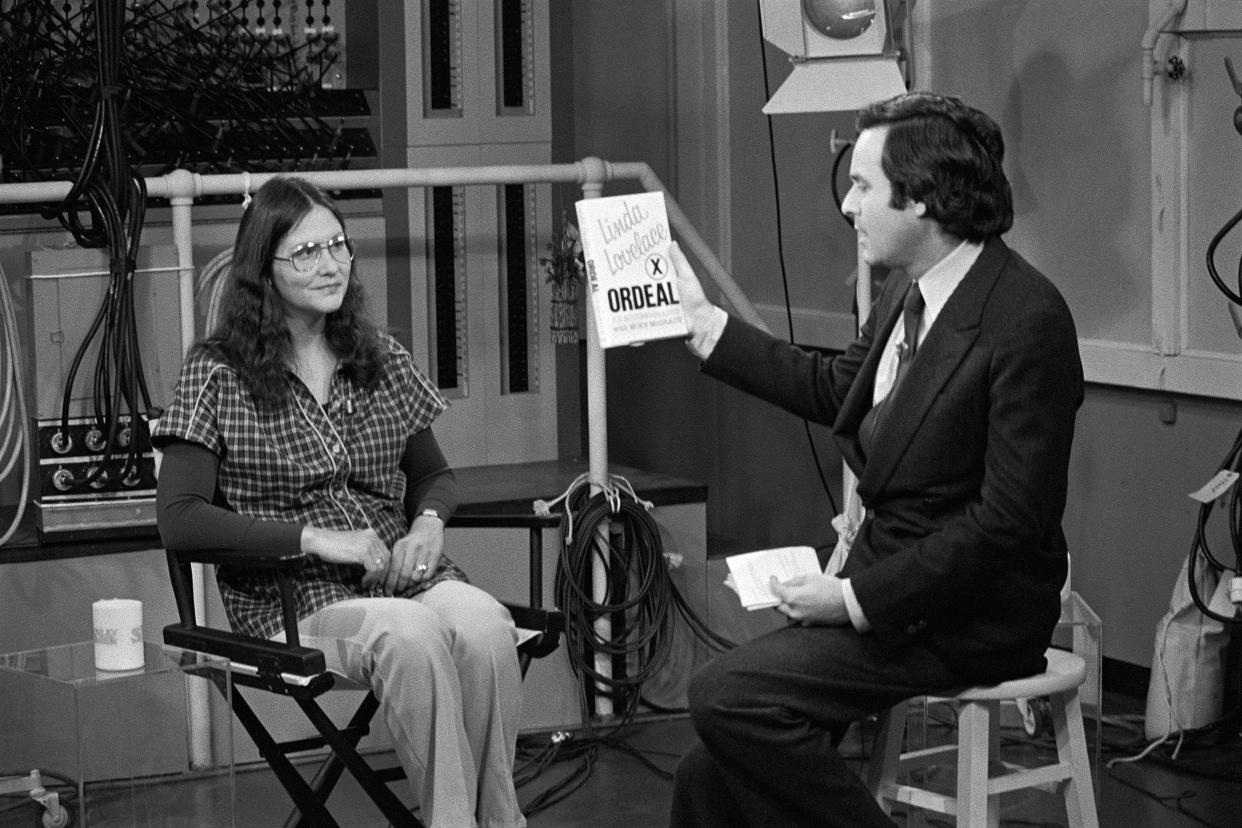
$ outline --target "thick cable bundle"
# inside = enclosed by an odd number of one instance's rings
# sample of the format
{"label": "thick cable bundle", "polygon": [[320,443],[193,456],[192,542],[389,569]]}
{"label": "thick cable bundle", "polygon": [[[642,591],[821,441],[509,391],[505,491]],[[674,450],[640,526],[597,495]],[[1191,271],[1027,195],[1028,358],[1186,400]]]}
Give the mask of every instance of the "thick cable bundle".
{"label": "thick cable bundle", "polygon": [[[619,691],[624,694],[622,718],[629,718],[638,707],[641,686],[668,662],[677,615],[683,617],[694,635],[716,649],[726,649],[733,644],[709,630],[678,591],[669,574],[658,527],[650,512],[651,504],[638,499],[623,478],[616,478],[625,488],[602,490],[586,498],[584,477],[566,493],[567,530],[555,579],[556,602],[567,618],[566,647],[574,671],[584,683],[603,691]],[[602,600],[595,600],[593,589],[594,562],[600,560],[609,576]],[[622,675],[610,675],[597,669],[593,660],[597,654],[626,665]],[[595,623],[601,619],[609,621],[609,632],[603,635]]]}
{"label": "thick cable bundle", "polygon": [[[117,480],[138,474],[139,440],[122,438],[123,421],[128,415],[131,429],[139,426],[134,415],[155,416],[146,382],[139,347],[134,301],[134,276],[146,206],[145,180],[129,166],[121,120],[121,102],[127,92],[122,79],[125,4],[119,0],[98,0],[93,7],[98,42],[95,113],[82,165],[64,201],[43,212],[46,218],[55,217],[82,247],[107,249],[109,282],[104,299],[67,369],[61,407],[60,440],[68,440],[72,395],[87,352],[97,341],[99,350],[92,372],[92,415],[104,439],[101,454],[104,458],[79,485],[89,484],[107,473],[108,464],[118,462]],[[89,224],[83,222],[83,212],[89,217]]]}
{"label": "thick cable bundle", "polygon": [[[348,169],[358,157],[373,158],[376,149],[366,127],[346,127],[346,119],[370,114],[362,89],[339,88],[345,67],[344,30],[330,24],[338,8],[328,0],[300,3],[276,3],[248,0],[0,0],[0,124],[1,181],[53,181],[76,173],[78,160],[101,151],[97,136],[99,93],[92,84],[101,59],[118,67],[117,84],[104,87],[124,116],[127,155],[150,178],[179,168],[199,173]],[[127,36],[98,42],[95,29],[100,21],[110,26],[124,16]]]}

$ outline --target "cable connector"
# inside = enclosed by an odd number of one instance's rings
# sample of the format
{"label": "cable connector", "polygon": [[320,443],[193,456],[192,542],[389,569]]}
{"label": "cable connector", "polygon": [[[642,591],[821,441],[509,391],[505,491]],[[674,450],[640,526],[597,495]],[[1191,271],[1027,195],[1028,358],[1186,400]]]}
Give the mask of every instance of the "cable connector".
{"label": "cable connector", "polygon": [[[620,475],[609,475],[614,486],[629,496],[633,500],[641,505],[649,512],[654,508],[654,502],[642,499],[638,496],[631,483],[624,477]],[[614,509],[615,512],[620,509]]]}
{"label": "cable connector", "polygon": [[573,738],[573,734],[569,731],[561,730],[553,733],[550,737],[551,744],[558,745],[565,743]]}
{"label": "cable connector", "polygon": [[[532,507],[535,513],[541,515],[550,515],[552,509],[563,501],[567,503],[577,489],[589,483],[589,475],[584,473],[578,475],[562,493],[551,501],[537,500],[533,502]],[[573,511],[566,507],[565,511],[566,519],[563,543],[568,546],[572,541],[573,535]]]}

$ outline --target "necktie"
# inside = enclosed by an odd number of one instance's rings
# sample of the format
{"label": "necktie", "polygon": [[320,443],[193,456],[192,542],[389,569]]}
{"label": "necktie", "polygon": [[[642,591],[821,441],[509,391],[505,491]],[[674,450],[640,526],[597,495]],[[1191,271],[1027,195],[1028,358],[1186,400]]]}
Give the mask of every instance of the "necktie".
{"label": "necktie", "polygon": [[920,326],[925,303],[917,282],[913,282],[906,295],[903,305],[903,318],[905,333],[904,342],[900,345],[898,353],[898,365],[896,378],[886,397],[891,395],[900,383],[917,350],[918,340],[918,331]]}
{"label": "necktie", "polygon": [[917,352],[918,340],[917,338],[925,302],[916,281],[910,286],[903,303],[903,321],[905,334],[904,341],[898,345],[898,361],[896,375],[892,385],[883,398],[872,407],[863,418],[859,427],[860,444],[865,455],[870,456],[874,437],[882,421],[886,402],[893,398]]}

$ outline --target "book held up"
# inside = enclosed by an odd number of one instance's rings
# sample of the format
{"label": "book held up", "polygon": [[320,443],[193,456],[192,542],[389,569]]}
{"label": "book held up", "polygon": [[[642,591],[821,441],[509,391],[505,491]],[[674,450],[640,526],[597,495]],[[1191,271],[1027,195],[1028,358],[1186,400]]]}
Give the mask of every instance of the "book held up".
{"label": "book held up", "polygon": [[603,348],[637,344],[660,339],[685,337],[687,332],[676,288],[676,278],[668,252],[671,236],[663,191],[578,200],[576,207],[588,285],[599,344]]}

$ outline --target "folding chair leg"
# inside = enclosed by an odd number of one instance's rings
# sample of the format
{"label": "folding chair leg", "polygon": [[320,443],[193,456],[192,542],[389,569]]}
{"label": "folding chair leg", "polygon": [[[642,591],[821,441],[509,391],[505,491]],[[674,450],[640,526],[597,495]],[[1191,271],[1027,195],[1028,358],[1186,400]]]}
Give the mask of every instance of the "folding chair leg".
{"label": "folding chair leg", "polygon": [[324,804],[300,774],[265,728],[241,694],[235,686],[232,691],[232,709],[270,767],[294,802],[309,827],[314,828],[340,828],[329,812]]}
{"label": "folding chair leg", "polygon": [[411,812],[358,754],[345,735],[340,732],[319,706],[312,699],[296,699],[299,705],[349,771],[395,828],[421,828],[421,824]]}
{"label": "folding chair leg", "polygon": [[[327,803],[345,768],[344,763],[335,752],[330,752],[309,783],[319,801]],[[368,693],[354,714],[343,732],[351,735],[345,738],[354,750],[365,734],[379,705],[374,693]],[[299,810],[295,810],[286,820],[283,828],[309,828],[307,821]]]}

